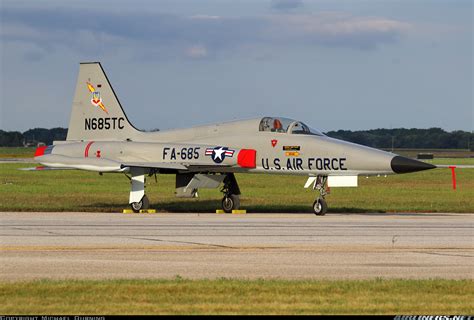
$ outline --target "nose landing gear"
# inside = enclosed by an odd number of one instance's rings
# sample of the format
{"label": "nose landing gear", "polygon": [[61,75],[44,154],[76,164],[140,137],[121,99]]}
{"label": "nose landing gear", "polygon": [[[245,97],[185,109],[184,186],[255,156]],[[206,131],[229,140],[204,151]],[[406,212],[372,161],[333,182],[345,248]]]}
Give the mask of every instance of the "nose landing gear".
{"label": "nose landing gear", "polygon": [[328,193],[326,189],[327,187],[327,176],[317,176],[317,178],[314,184],[313,189],[319,191],[319,194],[313,204],[313,211],[315,215],[319,215],[322,216],[326,214],[327,210],[327,204],[325,200],[325,197]]}

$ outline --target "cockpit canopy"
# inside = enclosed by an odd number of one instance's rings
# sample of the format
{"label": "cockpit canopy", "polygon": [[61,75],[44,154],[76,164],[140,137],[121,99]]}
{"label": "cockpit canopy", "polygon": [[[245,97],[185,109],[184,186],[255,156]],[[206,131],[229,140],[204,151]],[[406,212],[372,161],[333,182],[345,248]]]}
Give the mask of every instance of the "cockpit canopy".
{"label": "cockpit canopy", "polygon": [[286,118],[274,117],[264,117],[260,122],[259,131],[276,132],[281,133],[310,135],[325,136],[319,131],[311,128],[302,122],[295,120]]}

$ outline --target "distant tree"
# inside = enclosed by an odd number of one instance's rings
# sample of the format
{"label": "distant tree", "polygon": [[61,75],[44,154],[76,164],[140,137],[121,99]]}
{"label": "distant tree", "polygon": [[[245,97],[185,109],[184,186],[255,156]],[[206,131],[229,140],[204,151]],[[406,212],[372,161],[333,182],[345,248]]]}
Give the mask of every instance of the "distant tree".
{"label": "distant tree", "polygon": [[67,129],[61,128],[46,129],[42,128],[34,128],[36,129],[31,129],[23,133],[24,136],[27,142],[31,142],[35,143],[42,142],[48,145],[53,143],[53,141],[58,140],[65,140],[67,135]]}
{"label": "distant tree", "polygon": [[[418,129],[407,129],[403,128],[389,129],[384,129],[380,128],[376,129],[355,131],[346,130],[330,131],[326,133],[328,136],[339,139],[364,145],[377,148],[391,149],[393,141],[393,148],[460,149],[469,149],[474,152],[474,132],[458,131],[447,132],[440,128]],[[65,140],[67,136],[67,129],[63,128],[54,128],[50,129],[38,128],[34,128],[23,133],[17,132],[8,132],[0,130],[0,146],[23,146],[24,142],[29,142],[34,144],[41,142],[47,144],[51,144],[55,141]],[[160,131],[159,129],[148,130],[148,132]]]}
{"label": "distant tree", "polygon": [[11,147],[16,147],[23,146],[24,139],[23,135],[19,132],[16,131],[12,132],[8,132],[1,130],[0,131],[0,146]]}
{"label": "distant tree", "polygon": [[398,128],[394,129],[379,129],[355,131],[344,130],[332,131],[327,132],[327,136],[372,147],[390,149],[393,141],[393,148],[405,148],[448,149],[469,149],[474,150],[474,133],[459,131],[447,132],[440,128],[418,129],[413,129]]}

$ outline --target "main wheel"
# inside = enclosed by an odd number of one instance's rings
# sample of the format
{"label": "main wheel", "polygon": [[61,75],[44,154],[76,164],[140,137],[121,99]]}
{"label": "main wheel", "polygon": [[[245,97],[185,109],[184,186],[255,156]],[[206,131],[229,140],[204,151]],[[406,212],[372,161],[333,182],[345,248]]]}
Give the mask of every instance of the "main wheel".
{"label": "main wheel", "polygon": [[149,208],[149,200],[147,196],[145,194],[140,201],[141,202],[135,202],[131,203],[131,207],[134,212],[137,213],[141,210],[145,210]]}
{"label": "main wheel", "polygon": [[238,209],[240,206],[240,199],[238,195],[232,194],[227,196],[224,196],[223,200],[222,198],[222,207],[225,213],[231,213],[233,209],[234,210]]}
{"label": "main wheel", "polygon": [[321,216],[326,214],[327,210],[327,205],[326,201],[322,198],[318,198],[313,204],[313,210],[315,215],[319,215]]}

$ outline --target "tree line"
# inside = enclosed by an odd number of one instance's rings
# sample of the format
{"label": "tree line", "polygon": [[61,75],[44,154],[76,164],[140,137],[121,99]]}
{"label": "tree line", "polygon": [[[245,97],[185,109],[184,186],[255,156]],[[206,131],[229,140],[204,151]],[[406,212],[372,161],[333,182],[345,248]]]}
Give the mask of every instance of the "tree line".
{"label": "tree line", "polygon": [[30,129],[22,133],[17,131],[12,131],[8,132],[6,131],[0,130],[0,146],[5,147],[37,146],[40,143],[48,145],[52,144],[56,140],[65,140],[67,135],[67,129],[63,128],[54,128],[50,129],[38,128]]}
{"label": "tree line", "polygon": [[346,130],[331,131],[326,133],[329,136],[335,138],[368,146],[381,149],[397,149],[401,148],[414,149],[468,149],[474,152],[474,132],[468,132],[459,130],[448,132],[440,128],[418,129],[412,129],[399,128],[395,129],[378,129],[354,131]]}
{"label": "tree line", "polygon": [[[398,128],[396,129],[379,129],[352,131],[348,130],[329,131],[326,134],[331,137],[376,148],[385,149],[413,148],[416,149],[469,149],[474,152],[474,133],[459,130],[448,132],[440,128],[418,129],[412,129]],[[43,129],[45,128],[36,128],[25,131],[23,133],[16,131],[9,132],[0,130],[0,146],[7,147],[35,146],[39,143],[43,143],[47,145],[51,144],[56,140],[65,140],[67,135],[67,129],[63,128]]]}

